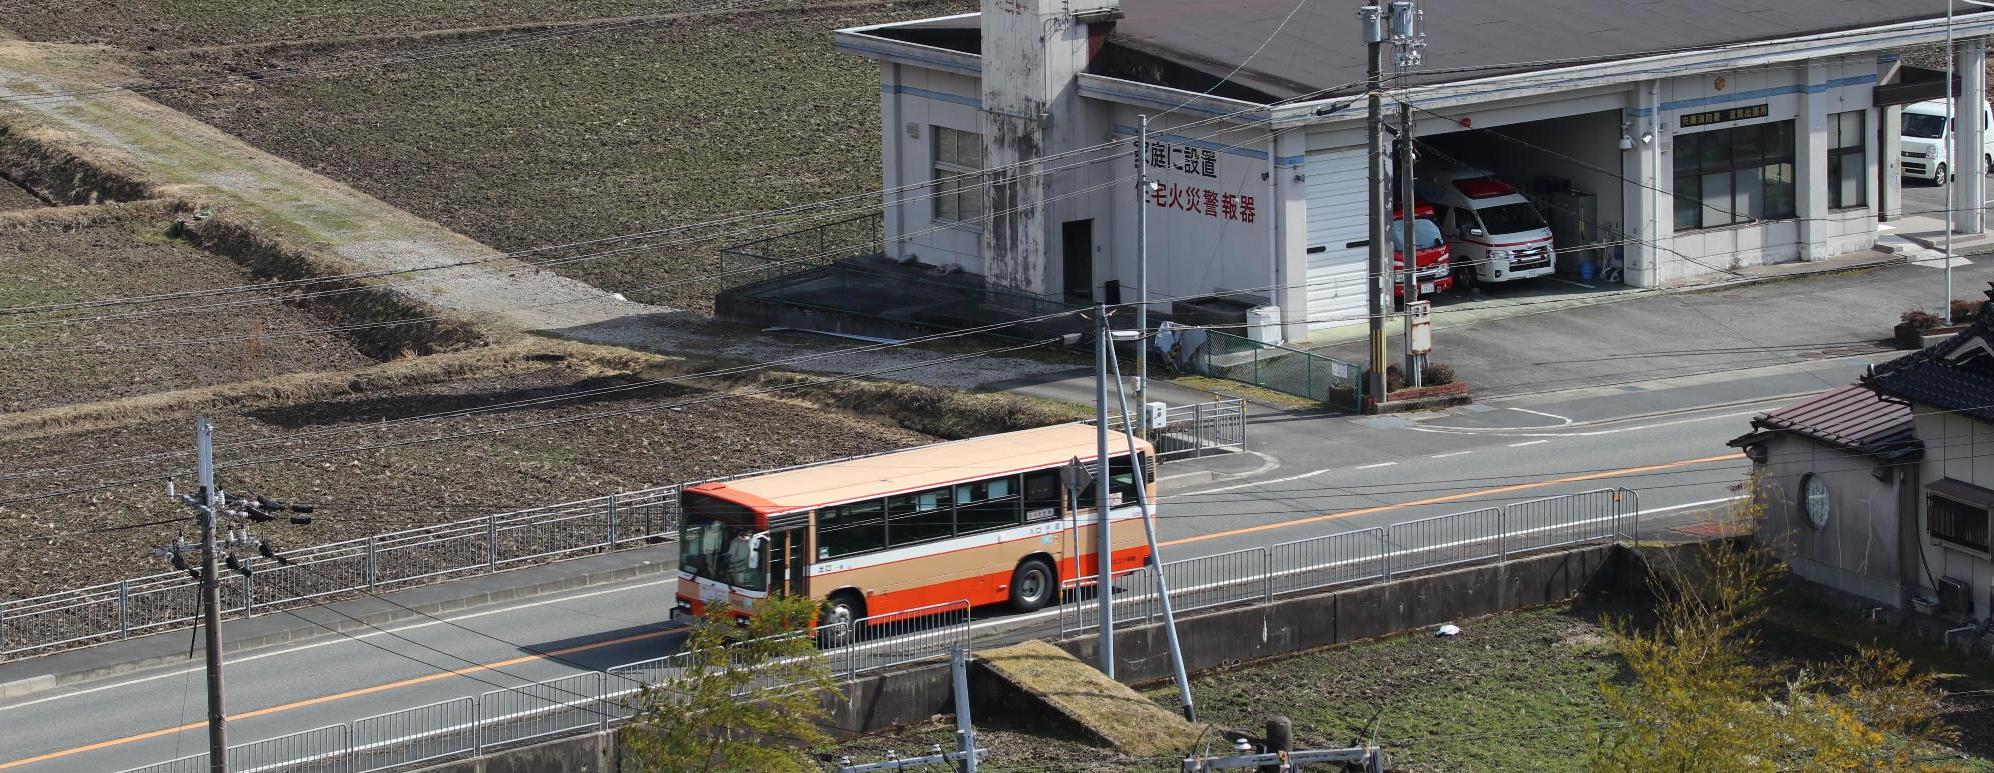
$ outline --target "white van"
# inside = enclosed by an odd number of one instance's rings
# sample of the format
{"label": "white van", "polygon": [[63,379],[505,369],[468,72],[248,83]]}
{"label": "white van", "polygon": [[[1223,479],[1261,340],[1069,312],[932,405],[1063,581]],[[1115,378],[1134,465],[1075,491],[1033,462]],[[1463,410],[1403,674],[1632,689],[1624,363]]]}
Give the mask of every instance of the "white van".
{"label": "white van", "polygon": [[1485,170],[1463,167],[1421,167],[1415,187],[1418,196],[1433,205],[1451,253],[1457,279],[1488,282],[1505,282],[1553,274],[1556,268],[1552,231],[1537,210],[1512,186]]}
{"label": "white van", "polygon": [[[1950,180],[1950,160],[1945,158],[1947,146],[1953,141],[1956,124],[1947,126],[1947,102],[1943,98],[1905,105],[1902,109],[1900,151],[1901,176],[1938,183]],[[1989,169],[1994,169],[1994,129],[1994,114],[1984,99],[1980,104],[1984,141],[1982,151]]]}

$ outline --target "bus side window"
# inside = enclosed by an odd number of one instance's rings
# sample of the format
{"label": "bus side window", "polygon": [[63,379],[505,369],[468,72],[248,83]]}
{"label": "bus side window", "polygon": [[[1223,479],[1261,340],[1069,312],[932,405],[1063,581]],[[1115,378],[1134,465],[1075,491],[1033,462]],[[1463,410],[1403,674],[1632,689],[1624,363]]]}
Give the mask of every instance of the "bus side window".
{"label": "bus side window", "polygon": [[1025,521],[1030,522],[1056,519],[1060,517],[1061,489],[1058,470],[1042,470],[1025,474],[1023,478]]}
{"label": "bus side window", "polygon": [[826,559],[883,549],[885,545],[885,509],[883,500],[874,500],[847,505],[824,508],[817,513],[817,533],[818,559]]}
{"label": "bus side window", "polygon": [[1137,475],[1130,456],[1113,457],[1110,464],[1110,500],[1112,504],[1118,506],[1135,504],[1137,500]]}
{"label": "bus side window", "polygon": [[1014,475],[955,486],[957,534],[965,534],[1000,529],[1020,523],[1022,514],[1020,494],[1018,488],[1019,477]]}
{"label": "bus side window", "polygon": [[896,495],[887,499],[888,519],[886,539],[889,547],[929,541],[949,537],[953,532],[954,518],[951,488],[945,487],[912,494]]}

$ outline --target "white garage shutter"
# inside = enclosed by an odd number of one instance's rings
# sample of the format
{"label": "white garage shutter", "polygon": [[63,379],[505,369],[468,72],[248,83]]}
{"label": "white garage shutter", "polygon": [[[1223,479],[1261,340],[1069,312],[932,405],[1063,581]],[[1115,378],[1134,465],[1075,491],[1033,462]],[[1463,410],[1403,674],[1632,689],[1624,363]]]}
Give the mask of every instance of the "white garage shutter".
{"label": "white garage shutter", "polygon": [[1367,284],[1368,245],[1347,246],[1367,241],[1367,188],[1366,149],[1360,146],[1309,153],[1304,167],[1308,220],[1307,290],[1309,330],[1316,330],[1342,325],[1364,323],[1368,303]]}

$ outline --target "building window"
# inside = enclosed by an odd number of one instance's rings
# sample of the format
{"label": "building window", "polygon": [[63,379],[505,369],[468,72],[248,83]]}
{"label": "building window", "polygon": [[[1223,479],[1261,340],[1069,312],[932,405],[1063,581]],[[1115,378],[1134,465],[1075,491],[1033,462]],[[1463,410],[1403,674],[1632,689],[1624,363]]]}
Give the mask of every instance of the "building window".
{"label": "building window", "polygon": [[1783,121],[1675,136],[1674,177],[1675,224],[1678,231],[1719,227],[1762,220],[1785,219],[1796,216],[1793,121]]}
{"label": "building window", "polygon": [[1931,538],[1980,553],[1989,553],[1989,511],[1984,507],[1963,503],[1943,496],[1928,496],[1927,531]]}
{"label": "building window", "polygon": [[984,216],[981,176],[977,174],[982,168],[981,138],[978,133],[932,126],[933,160],[933,179],[935,184],[934,217],[941,220],[971,223],[980,221]]}
{"label": "building window", "polygon": [[1828,191],[1830,208],[1847,208],[1864,206],[1866,202],[1865,143],[1864,131],[1865,111],[1858,110],[1834,114],[1829,118]]}

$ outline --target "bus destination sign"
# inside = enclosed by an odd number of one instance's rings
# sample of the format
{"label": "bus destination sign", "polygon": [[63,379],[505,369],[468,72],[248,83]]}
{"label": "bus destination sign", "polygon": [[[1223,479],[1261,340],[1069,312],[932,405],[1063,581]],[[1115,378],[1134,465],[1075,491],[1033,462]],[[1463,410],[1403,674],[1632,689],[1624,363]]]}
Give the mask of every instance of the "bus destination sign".
{"label": "bus destination sign", "polygon": [[1758,104],[1682,115],[1677,122],[1680,127],[1685,128],[1766,117],[1769,115],[1769,104]]}

